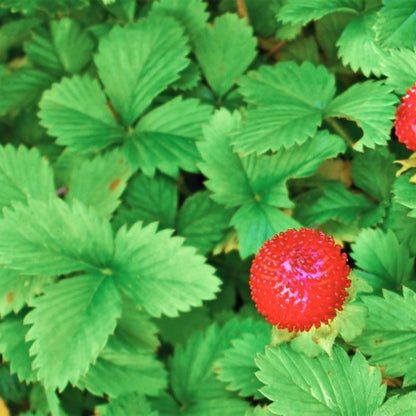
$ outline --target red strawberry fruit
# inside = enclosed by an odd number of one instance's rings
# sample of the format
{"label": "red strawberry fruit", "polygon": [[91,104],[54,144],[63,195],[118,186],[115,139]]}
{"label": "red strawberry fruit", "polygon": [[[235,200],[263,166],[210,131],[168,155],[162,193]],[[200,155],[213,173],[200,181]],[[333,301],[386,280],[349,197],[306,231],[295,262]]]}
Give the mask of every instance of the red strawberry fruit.
{"label": "red strawberry fruit", "polygon": [[396,136],[398,137],[399,142],[404,143],[409,150],[416,151],[416,84],[407,90],[407,94],[402,99],[402,103],[398,106],[394,123]]}
{"label": "red strawberry fruit", "polygon": [[264,315],[267,321],[281,329],[285,328],[290,331],[308,331],[313,325],[317,328],[335,317],[337,310],[342,310],[344,301],[348,294],[346,290],[352,282],[347,278],[351,269],[347,264],[347,255],[341,252],[340,246],[335,244],[332,237],[327,237],[324,233],[308,228],[298,230],[292,229],[277,235],[265,242],[254,259],[250,271],[250,285],[252,297],[259,312]]}

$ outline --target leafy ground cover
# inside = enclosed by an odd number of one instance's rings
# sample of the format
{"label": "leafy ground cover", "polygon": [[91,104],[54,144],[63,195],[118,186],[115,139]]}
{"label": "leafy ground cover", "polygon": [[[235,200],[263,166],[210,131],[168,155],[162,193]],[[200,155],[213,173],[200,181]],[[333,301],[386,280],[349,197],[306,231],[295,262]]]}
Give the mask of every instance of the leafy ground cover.
{"label": "leafy ground cover", "polygon": [[[412,0],[157,0],[0,0],[0,8],[0,334],[0,415],[58,416],[62,415],[138,416],[416,415],[416,292],[414,261],[416,253],[416,184],[415,141],[396,137],[393,123],[401,98],[416,81],[416,2]],[[276,233],[303,227],[318,229],[333,237],[348,255],[351,285],[343,307],[329,325],[313,326],[309,331],[291,332],[271,326],[254,307],[249,288],[250,264],[261,246]],[[416,124],[411,104],[396,126],[410,135]]]}

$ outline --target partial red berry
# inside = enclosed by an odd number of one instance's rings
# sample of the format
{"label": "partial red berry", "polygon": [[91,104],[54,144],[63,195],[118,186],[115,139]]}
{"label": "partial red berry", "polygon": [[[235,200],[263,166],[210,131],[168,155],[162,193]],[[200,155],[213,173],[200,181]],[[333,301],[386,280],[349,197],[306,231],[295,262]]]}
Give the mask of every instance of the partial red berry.
{"label": "partial red berry", "polygon": [[396,135],[401,143],[405,144],[409,150],[416,151],[416,83],[413,87],[408,89],[406,95],[402,99],[402,103],[398,106],[394,125]]}
{"label": "partial red berry", "polygon": [[298,230],[292,229],[277,235],[265,242],[254,259],[250,271],[250,285],[252,297],[259,312],[264,315],[267,321],[281,329],[285,328],[291,331],[308,331],[314,324],[317,329],[323,323],[327,323],[336,316],[336,310],[342,310],[344,301],[348,294],[346,290],[352,282],[347,278],[350,272],[350,268],[347,264],[347,255],[341,252],[340,246],[334,243],[333,237],[327,237],[324,233],[308,228]]}

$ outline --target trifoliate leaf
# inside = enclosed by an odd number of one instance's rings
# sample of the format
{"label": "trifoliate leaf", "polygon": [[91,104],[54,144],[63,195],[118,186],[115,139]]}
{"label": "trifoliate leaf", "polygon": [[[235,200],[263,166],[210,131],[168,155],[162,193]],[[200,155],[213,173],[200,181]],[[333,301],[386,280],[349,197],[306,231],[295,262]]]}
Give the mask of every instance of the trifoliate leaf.
{"label": "trifoliate leaf", "polygon": [[176,228],[178,234],[185,238],[185,244],[193,246],[197,248],[199,252],[204,254],[212,250],[217,242],[220,240],[229,224],[233,212],[215,203],[209,196],[207,192],[200,191],[187,198],[180,211],[179,211]]}
{"label": "trifoliate leaf", "polygon": [[394,198],[398,203],[404,206],[410,210],[407,215],[414,218],[416,217],[416,184],[409,182],[411,175],[407,174],[399,177],[395,182],[393,186],[393,190]]}
{"label": "trifoliate leaf", "polygon": [[49,277],[37,276],[25,276],[13,270],[0,268],[0,316],[4,316],[12,312],[18,313],[21,309],[39,294],[42,292],[43,288],[54,282],[54,279]]}
{"label": "trifoliate leaf", "polygon": [[45,127],[50,135],[58,138],[57,143],[61,145],[68,146],[79,152],[88,152],[101,150],[114,143],[122,141],[125,135],[122,127],[118,125],[110,110],[106,105],[107,100],[97,81],[87,75],[82,77],[76,76],[70,79],[64,78],[60,83],[54,84],[51,89],[45,92],[39,105],[40,109],[39,115],[41,125]]}
{"label": "trifoliate leaf", "polygon": [[101,405],[97,406],[96,409],[95,414],[101,416],[124,416],[128,415],[149,416],[159,416],[158,412],[152,410],[150,405],[147,401],[144,396],[140,395],[137,393],[130,393],[132,394],[123,395],[115,399],[110,400],[109,404]]}
{"label": "trifoliate leaf", "polygon": [[110,338],[104,349],[100,354],[95,364],[90,367],[88,373],[77,382],[78,387],[87,389],[96,395],[100,396],[106,394],[113,398],[132,392],[154,395],[159,394],[161,389],[166,386],[166,373],[161,362],[156,359],[154,352],[159,343],[156,334],[157,328],[146,313],[140,310],[134,302],[124,297],[123,301],[121,318],[117,324],[115,332]]}
{"label": "trifoliate leaf", "polygon": [[143,174],[138,174],[130,180],[126,191],[123,195],[123,203],[118,212],[115,222],[119,225],[127,224],[131,225],[138,221],[142,221],[146,224],[153,222],[159,222],[161,228],[174,228],[178,202],[178,196],[175,182],[172,179],[158,173],[155,177],[151,178]]}
{"label": "trifoliate leaf", "polygon": [[288,150],[282,150],[273,156],[261,156],[251,155],[247,157],[243,157],[233,152],[230,146],[229,134],[238,127],[240,118],[238,112],[232,115],[225,110],[216,112],[210,123],[204,130],[205,141],[201,141],[198,145],[203,161],[200,165],[201,170],[208,179],[206,186],[213,193],[212,197],[216,202],[231,207],[239,206],[257,201],[273,206],[290,208],[293,204],[288,198],[286,179],[311,175],[323,160],[332,157],[345,150],[345,145],[340,137],[328,134],[325,130],[321,132],[301,146],[295,146]]}
{"label": "trifoliate leaf", "polygon": [[17,111],[36,102],[44,90],[50,86],[54,79],[50,74],[34,69],[29,69],[23,68],[3,77],[2,77],[0,85],[0,116],[12,111]]}
{"label": "trifoliate leaf", "polygon": [[33,367],[38,370],[39,377],[46,387],[63,390],[69,382],[75,384],[81,376],[87,373],[89,367],[97,358],[107,341],[109,335],[116,328],[116,320],[121,316],[121,298],[113,281],[110,277],[103,275],[88,274],[63,280],[56,284],[46,288],[42,296],[33,301],[34,309],[29,312],[25,319],[25,324],[33,324],[25,338],[29,341],[34,341],[29,353],[35,356]]}
{"label": "trifoliate leaf", "polygon": [[26,342],[25,338],[29,327],[23,325],[22,316],[15,316],[4,319],[0,324],[0,352],[3,356],[4,360],[10,363],[10,368],[11,372],[17,374],[20,381],[24,381],[28,383],[36,381],[38,372],[32,369],[33,357],[29,357],[29,349],[32,344],[31,342]]}
{"label": "trifoliate leaf", "polygon": [[415,82],[415,73],[414,69],[416,66],[416,51],[408,49],[393,49],[389,51],[389,53],[382,61],[382,73],[387,77],[386,82],[390,86],[394,87],[396,92],[401,95],[404,95],[407,89],[412,87]]}
{"label": "trifoliate leaf", "polygon": [[394,396],[387,400],[380,408],[376,410],[373,416],[405,416],[416,412],[416,392],[413,391],[407,394]]}
{"label": "trifoliate leaf", "polygon": [[25,45],[26,52],[29,60],[37,66],[60,75],[64,73],[73,74],[79,73],[91,59],[94,47],[94,43],[89,35],[81,29],[80,25],[75,21],[67,17],[56,21],[51,21],[51,35],[45,31],[39,31],[32,40]]}
{"label": "trifoliate leaf", "polygon": [[362,194],[353,193],[346,189],[345,185],[337,181],[332,181],[327,183],[318,190],[319,195],[315,194],[317,190],[313,190],[303,194],[299,204],[295,207],[294,215],[303,225],[311,227],[322,224],[331,219],[335,219],[347,223],[351,223],[364,212],[373,207],[373,204]]}
{"label": "trifoliate leaf", "polygon": [[183,247],[183,238],[171,237],[172,230],[156,231],[157,224],[153,223],[145,227],[137,223],[128,230],[124,227],[119,230],[115,242],[115,252],[112,266],[114,270],[116,283],[123,292],[134,300],[138,305],[142,306],[153,316],[157,317],[163,314],[170,316],[177,316],[179,311],[187,311],[193,306],[200,306],[203,300],[213,299],[218,289],[220,281],[214,274],[214,269],[205,263],[205,259],[201,256],[196,254],[194,247]]}
{"label": "trifoliate leaf", "polygon": [[0,146],[0,186],[1,190],[0,197],[0,207],[10,207],[13,202],[19,202],[26,203],[28,199],[46,200],[55,193],[53,175],[52,170],[46,160],[42,158],[37,149],[33,149],[29,150],[22,146],[17,149],[9,145],[4,147]]}
{"label": "trifoliate leaf", "polygon": [[245,21],[241,19],[235,14],[226,14],[216,18],[214,22],[213,26],[206,24],[204,28],[199,31],[198,35],[194,40],[195,50],[195,54],[204,75],[207,81],[217,98],[222,98],[231,88],[252,62],[256,54],[256,40],[252,33],[251,27],[247,25]]}
{"label": "trifoliate leaf", "polygon": [[265,386],[260,391],[273,402],[269,407],[272,412],[284,416],[304,414],[311,415],[345,415],[350,414],[371,415],[381,404],[384,398],[386,387],[381,384],[381,375],[379,370],[370,367],[364,357],[359,353],[355,354],[352,361],[342,348],[335,346],[333,350],[332,359],[325,355],[321,355],[316,358],[310,358],[303,354],[293,351],[289,345],[285,344],[267,349],[264,355],[259,356],[256,361],[260,371],[257,375],[260,380]]}
{"label": "trifoliate leaf", "polygon": [[377,35],[377,39],[381,44],[382,46],[390,48],[397,48],[401,47],[412,48],[416,45],[416,19],[415,15],[416,7],[416,1],[414,0],[403,1],[399,0],[383,0],[383,6],[379,12],[379,17],[376,23],[375,28]]}
{"label": "trifoliate leaf", "polygon": [[185,2],[182,0],[160,0],[153,3],[152,9],[150,13],[151,16],[170,16],[174,18],[185,28],[187,34],[192,42],[194,42],[196,38],[205,27],[205,24],[209,17],[209,15],[206,10],[207,4],[201,0],[189,0]]}
{"label": "trifoliate leaf", "polygon": [[[211,408],[211,412],[216,399],[225,406],[227,399],[235,400],[233,394],[225,390],[221,382],[216,380],[214,363],[231,344],[232,339],[241,338],[244,333],[254,333],[258,325],[253,321],[249,319],[243,320],[232,319],[227,322],[224,327],[220,329],[217,324],[213,324],[204,332],[194,334],[187,342],[185,346],[180,345],[176,345],[173,357],[171,363],[171,385],[176,398],[183,407],[195,404],[200,404],[203,408],[203,403],[208,401],[209,406],[206,408]],[[197,414],[195,411],[189,414]],[[198,413],[201,414],[212,414],[210,413]],[[243,414],[243,412],[233,414]]]}
{"label": "trifoliate leaf", "polygon": [[375,290],[379,290],[382,288],[397,289],[412,276],[413,260],[407,247],[399,242],[395,234],[390,229],[385,233],[380,229],[364,229],[358,236],[352,246],[352,251],[351,256],[355,259],[357,267],[364,272],[355,271],[367,280]]}
{"label": "trifoliate leaf", "polygon": [[416,296],[415,292],[405,287],[403,289],[403,297],[387,290],[383,291],[384,298],[376,296],[369,296],[362,298],[368,308],[369,314],[364,332],[358,339],[354,340],[354,344],[358,346],[361,352],[371,356],[370,363],[385,367],[383,372],[385,376],[390,377],[404,376],[404,386],[413,385],[416,383],[416,365],[414,349],[416,326],[415,314]]}
{"label": "trifoliate leaf", "polygon": [[255,322],[257,326],[254,333],[249,333],[245,334],[240,338],[231,341],[232,347],[224,351],[222,358],[216,361],[215,367],[218,374],[218,379],[226,384],[228,390],[238,391],[241,396],[253,396],[260,399],[262,396],[258,391],[262,385],[254,374],[257,369],[254,360],[259,352],[261,354],[270,343],[271,339],[271,326],[264,321]]}
{"label": "trifoliate leaf", "polygon": [[382,63],[386,53],[375,41],[375,32],[373,27],[377,20],[377,15],[374,13],[369,13],[352,20],[347,26],[343,32],[337,43],[339,50],[339,54],[345,66],[349,65],[355,73],[359,70],[367,77],[373,74],[378,77],[380,76]]}
{"label": "trifoliate leaf", "polygon": [[270,150],[277,150],[283,147],[288,148],[297,143],[300,144],[306,141],[309,137],[314,136],[322,120],[324,110],[335,94],[335,78],[322,66],[316,67],[307,61],[300,66],[293,62],[282,62],[273,67],[265,65],[255,72],[251,72],[240,81],[240,91],[248,103],[254,105],[247,110],[247,117],[240,132],[236,134],[233,141],[236,149],[244,154],[255,152],[259,154]]}
{"label": "trifoliate leaf", "polygon": [[139,122],[133,133],[129,135],[125,147],[126,156],[133,166],[138,166],[146,175],[153,176],[157,169],[171,176],[177,176],[179,168],[193,172],[197,172],[196,163],[200,158],[194,142],[202,137],[201,125],[208,121],[212,108],[206,105],[199,105],[199,101],[194,99],[183,100],[180,96],[148,112]]}
{"label": "trifoliate leaf", "polygon": [[119,198],[125,189],[127,180],[133,171],[123,158],[121,152],[114,151],[101,156],[96,156],[94,159],[86,161],[82,164],[73,172],[69,186],[69,191],[67,196],[67,200],[71,200],[76,199],[82,202],[85,206],[94,208],[99,216],[103,218],[110,218],[112,214],[118,206],[120,202]]}
{"label": "trifoliate leaf", "polygon": [[252,254],[256,253],[265,241],[273,236],[273,235],[291,228],[299,228],[300,224],[294,219],[287,215],[278,208],[261,202],[254,201],[239,208],[231,220],[231,224],[235,227],[238,232],[239,250],[241,257],[245,258]]}
{"label": "trifoliate leaf", "polygon": [[16,205],[14,210],[6,210],[3,217],[0,221],[0,262],[15,270],[19,270],[28,275],[43,275],[50,276],[84,270],[95,270],[105,268],[109,263],[113,254],[113,240],[111,227],[108,223],[104,223],[92,210],[88,210],[75,200],[71,207],[57,197],[46,202],[40,201],[29,201],[28,206]]}
{"label": "trifoliate leaf", "polygon": [[179,77],[179,73],[190,63],[186,57],[189,51],[182,29],[173,19],[161,16],[153,18],[142,19],[137,23],[131,24],[123,28],[115,26],[108,35],[101,39],[98,53],[95,57],[95,62],[98,68],[99,75],[112,104],[125,126],[131,126],[148,107],[156,96]]}
{"label": "trifoliate leaf", "polygon": [[278,15],[278,19],[286,23],[299,24],[303,25],[312,20],[317,20],[328,14],[336,12],[348,12],[353,14],[357,14],[363,10],[363,0],[334,0],[330,1],[326,0],[291,0],[283,6]]}
{"label": "trifoliate leaf", "polygon": [[353,145],[357,151],[362,151],[364,147],[374,148],[376,144],[385,145],[390,136],[390,132],[396,109],[397,98],[391,92],[391,88],[379,82],[369,81],[362,83],[357,83],[333,100],[325,111],[326,116],[345,118],[354,120],[363,131],[363,137]]}
{"label": "trifoliate leaf", "polygon": [[[391,187],[395,179],[395,175],[397,168],[394,164],[394,156],[384,147],[377,147],[374,149],[365,149],[364,152],[355,152],[351,167],[352,178],[355,185],[379,201],[383,201],[390,197]],[[373,173],[370,176],[369,172]]]}

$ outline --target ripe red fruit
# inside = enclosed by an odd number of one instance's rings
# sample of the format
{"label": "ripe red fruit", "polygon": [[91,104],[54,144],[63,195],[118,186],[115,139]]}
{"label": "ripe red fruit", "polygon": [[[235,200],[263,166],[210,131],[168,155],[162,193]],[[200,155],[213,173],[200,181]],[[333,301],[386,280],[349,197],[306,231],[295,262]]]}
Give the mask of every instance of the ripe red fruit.
{"label": "ripe red fruit", "polygon": [[342,310],[344,301],[348,294],[345,289],[349,287],[352,282],[347,278],[351,269],[347,264],[347,255],[341,252],[340,246],[335,244],[332,237],[328,237],[322,232],[307,228],[298,230],[292,229],[277,235],[265,242],[254,259],[250,271],[250,286],[253,299],[259,312],[264,315],[267,321],[281,329],[285,328],[291,331],[307,331],[314,325],[318,329],[322,322],[326,324],[336,316],[336,310]]}
{"label": "ripe red fruit", "polygon": [[416,83],[413,87],[408,89],[406,95],[402,99],[402,103],[398,106],[394,123],[396,136],[398,137],[399,142],[404,143],[409,150],[416,151]]}

